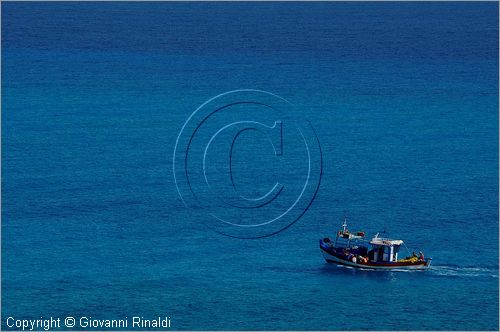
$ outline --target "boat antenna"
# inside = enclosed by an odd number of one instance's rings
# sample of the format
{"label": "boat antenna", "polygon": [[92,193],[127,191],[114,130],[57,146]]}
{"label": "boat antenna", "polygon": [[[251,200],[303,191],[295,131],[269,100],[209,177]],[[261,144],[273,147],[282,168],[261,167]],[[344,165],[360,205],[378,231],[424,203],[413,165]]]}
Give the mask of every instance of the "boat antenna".
{"label": "boat antenna", "polygon": [[347,226],[347,216],[345,213],[344,218],[344,222],[342,226],[343,226],[343,233],[345,233]]}
{"label": "boat antenna", "polygon": [[379,233],[386,234],[386,226],[384,222],[384,228],[381,232],[380,230]]}

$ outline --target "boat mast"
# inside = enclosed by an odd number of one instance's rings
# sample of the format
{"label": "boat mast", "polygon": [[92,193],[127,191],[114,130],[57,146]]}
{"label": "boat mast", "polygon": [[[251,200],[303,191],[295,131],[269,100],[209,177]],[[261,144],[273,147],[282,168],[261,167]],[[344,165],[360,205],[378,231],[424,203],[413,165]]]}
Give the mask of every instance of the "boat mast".
{"label": "boat mast", "polygon": [[347,228],[347,216],[344,217],[344,222],[342,226],[343,226],[343,233],[345,233]]}
{"label": "boat mast", "polygon": [[[343,235],[347,229],[347,216],[344,217],[344,222],[342,226],[343,227],[342,234]],[[340,231],[339,231],[336,236],[334,245],[336,248],[338,240]]]}
{"label": "boat mast", "polygon": [[[344,222],[342,226],[343,226],[343,234],[345,234],[347,229],[347,217],[345,214],[344,221]],[[350,236],[348,236],[348,240],[347,247],[350,247]]]}

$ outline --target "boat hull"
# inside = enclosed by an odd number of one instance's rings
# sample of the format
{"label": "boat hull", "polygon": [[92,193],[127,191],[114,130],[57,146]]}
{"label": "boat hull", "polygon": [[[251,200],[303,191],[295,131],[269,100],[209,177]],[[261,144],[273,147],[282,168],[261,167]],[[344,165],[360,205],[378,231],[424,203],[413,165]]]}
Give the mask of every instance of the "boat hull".
{"label": "boat hull", "polygon": [[338,256],[320,246],[323,256],[328,263],[337,264],[358,268],[366,269],[387,270],[424,270],[429,268],[431,263],[430,259],[423,261],[419,261],[414,263],[408,262],[378,262],[356,263],[353,262]]}

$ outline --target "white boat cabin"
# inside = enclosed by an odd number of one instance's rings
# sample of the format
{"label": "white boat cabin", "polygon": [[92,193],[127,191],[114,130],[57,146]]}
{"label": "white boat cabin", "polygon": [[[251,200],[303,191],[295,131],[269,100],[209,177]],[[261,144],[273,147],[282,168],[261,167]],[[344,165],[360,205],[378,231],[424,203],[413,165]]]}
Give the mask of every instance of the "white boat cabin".
{"label": "white boat cabin", "polygon": [[377,233],[373,239],[369,242],[373,249],[368,253],[373,255],[373,257],[370,257],[370,260],[376,262],[397,262],[398,258],[398,254],[400,247],[403,243],[403,240],[395,240],[384,238],[380,238]]}

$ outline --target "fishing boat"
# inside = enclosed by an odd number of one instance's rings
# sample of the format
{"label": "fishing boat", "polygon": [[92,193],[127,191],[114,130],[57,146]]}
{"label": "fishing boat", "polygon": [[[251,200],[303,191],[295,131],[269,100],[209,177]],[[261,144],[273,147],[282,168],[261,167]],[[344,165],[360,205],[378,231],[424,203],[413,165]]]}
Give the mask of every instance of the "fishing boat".
{"label": "fishing boat", "polygon": [[338,264],[358,268],[368,269],[397,270],[419,270],[428,269],[431,264],[431,258],[425,258],[421,250],[418,257],[415,252],[410,256],[400,259],[399,256],[399,248],[404,244],[403,240],[380,237],[378,232],[370,241],[365,240],[365,234],[363,231],[355,232],[350,232],[347,227],[347,218],[345,218],[341,230],[338,231],[335,239],[327,238],[319,240],[321,252],[328,263]]}

